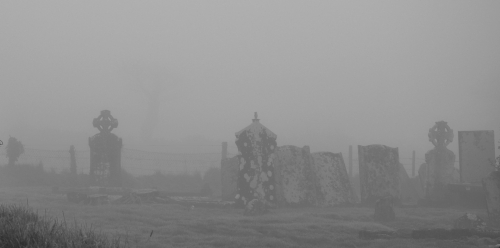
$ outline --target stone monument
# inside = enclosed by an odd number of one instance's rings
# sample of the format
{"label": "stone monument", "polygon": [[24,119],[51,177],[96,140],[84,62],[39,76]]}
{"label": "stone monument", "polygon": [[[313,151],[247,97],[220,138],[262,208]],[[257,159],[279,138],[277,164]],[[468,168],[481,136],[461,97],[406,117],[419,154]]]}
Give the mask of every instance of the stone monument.
{"label": "stone monument", "polygon": [[235,197],[237,207],[244,208],[252,199],[257,199],[271,206],[276,206],[275,183],[275,179],[273,167],[273,160],[272,155],[277,145],[276,140],[277,136],[271,131],[260,123],[256,112],[253,121],[249,126],[236,133],[236,145],[240,153],[238,156],[239,169],[237,187],[237,193]]}
{"label": "stone monument", "polygon": [[427,166],[427,177],[425,191],[427,200],[434,202],[444,202],[450,199],[444,197],[448,195],[447,188],[447,184],[456,182],[454,175],[456,171],[454,166],[455,160],[455,154],[450,150],[446,146],[453,141],[454,135],[452,130],[445,121],[438,121],[428,132],[429,141],[436,147],[425,154],[425,159]]}
{"label": "stone monument", "polygon": [[112,187],[117,187],[121,186],[121,159],[122,139],[110,132],[119,125],[117,119],[113,118],[109,110],[102,110],[100,115],[93,120],[93,126],[97,128],[101,132],[89,138],[90,154],[90,171],[89,175],[91,180],[91,184],[95,186]]}

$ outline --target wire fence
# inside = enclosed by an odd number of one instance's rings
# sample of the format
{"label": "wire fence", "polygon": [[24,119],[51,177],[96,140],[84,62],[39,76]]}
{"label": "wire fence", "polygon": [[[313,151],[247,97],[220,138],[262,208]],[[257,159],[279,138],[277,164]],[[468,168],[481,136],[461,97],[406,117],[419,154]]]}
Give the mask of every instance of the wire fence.
{"label": "wire fence", "polygon": [[[191,153],[178,153],[156,152],[139,150],[135,149],[123,148],[121,154],[121,167],[133,175],[141,175],[152,174],[156,172],[171,173],[189,173],[198,172],[203,173],[211,167],[219,167],[221,159],[221,152]],[[41,162],[46,170],[53,170],[57,172],[61,172],[70,168],[70,155],[69,150],[52,150],[25,148],[25,152],[19,157],[17,163],[38,165]],[[90,150],[75,150],[75,156],[78,173],[88,173],[90,169]],[[0,164],[8,164],[5,151],[0,152]],[[236,153],[228,153],[228,156],[236,156]]]}
{"label": "wire fence", "polygon": [[[134,175],[141,175],[152,174],[156,172],[171,173],[189,173],[198,172],[203,173],[211,167],[220,167],[221,157],[221,152],[201,152],[183,153],[148,151],[126,147],[128,148],[122,148],[121,157],[121,166],[128,172]],[[59,172],[70,169],[70,155],[69,150],[54,150],[31,148],[27,147],[16,163],[31,164],[35,165],[42,163],[45,169]],[[75,155],[78,173],[88,173],[90,169],[90,150],[76,150]],[[412,175],[412,157],[399,157],[400,161],[410,176]],[[189,145],[184,146],[196,150],[195,147],[211,147],[209,150],[213,151],[215,147],[219,147],[222,152],[222,146],[220,145]],[[417,175],[419,167],[422,163],[425,163],[425,158],[419,157],[415,157],[415,175]],[[226,157],[230,158],[237,155],[237,148],[233,145],[228,145],[229,150]],[[8,164],[5,150],[1,148],[0,153],[0,164]],[[353,157],[353,174],[359,173],[359,160]],[[349,162],[348,158],[345,162],[346,168],[349,172]],[[158,145],[158,147],[170,147],[174,145]],[[458,160],[456,160],[455,165],[458,169]]]}

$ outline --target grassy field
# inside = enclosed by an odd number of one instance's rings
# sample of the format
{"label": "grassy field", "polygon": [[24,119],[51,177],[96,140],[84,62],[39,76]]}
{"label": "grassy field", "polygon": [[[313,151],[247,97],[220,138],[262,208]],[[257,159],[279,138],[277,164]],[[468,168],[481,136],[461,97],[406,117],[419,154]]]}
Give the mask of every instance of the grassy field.
{"label": "grassy field", "polygon": [[372,230],[391,230],[425,228],[451,228],[453,221],[466,212],[476,213],[485,218],[486,214],[484,210],[447,209],[431,208],[400,208],[396,210],[397,221],[389,223],[376,223],[371,216],[374,210],[367,208],[324,208],[276,209],[265,215],[255,217],[243,216],[243,210],[233,209],[216,209],[196,208],[192,210],[179,205],[167,204],[117,205],[85,206],[68,202],[65,195],[52,193],[50,188],[30,187],[2,188],[0,190],[0,204],[28,205],[41,215],[48,215],[64,221],[69,225],[83,225],[105,233],[110,237],[119,237],[125,247],[351,247],[490,247],[481,239],[471,238],[458,241],[398,239],[384,240],[362,240],[358,238],[358,231],[363,229]]}

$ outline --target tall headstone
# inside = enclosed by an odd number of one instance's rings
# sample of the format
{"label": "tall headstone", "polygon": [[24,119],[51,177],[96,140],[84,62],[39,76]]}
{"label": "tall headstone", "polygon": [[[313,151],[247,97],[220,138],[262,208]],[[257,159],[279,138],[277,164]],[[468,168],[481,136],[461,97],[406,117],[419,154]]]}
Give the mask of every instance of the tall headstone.
{"label": "tall headstone", "polygon": [[111,115],[109,110],[103,110],[98,118],[93,119],[93,126],[97,128],[101,132],[89,138],[90,154],[90,171],[89,175],[91,180],[91,184],[98,186],[108,186],[117,187],[121,186],[121,159],[122,139],[110,132],[118,126],[118,121]]}
{"label": "tall headstone", "polygon": [[447,188],[447,184],[456,182],[455,176],[456,170],[454,166],[455,160],[455,154],[450,150],[446,146],[453,141],[454,134],[452,130],[445,121],[438,121],[428,132],[429,141],[436,147],[425,154],[425,158],[427,166],[426,194],[426,198],[431,201],[436,201],[440,202],[447,201],[446,195],[448,195]]}
{"label": "tall headstone", "polygon": [[400,168],[398,148],[393,148],[382,145],[372,145],[364,146],[358,145],[359,163],[360,187],[361,202],[367,204],[372,204],[382,198],[391,197],[394,201],[398,202],[400,198]]}
{"label": "tall headstone", "polygon": [[272,157],[277,145],[276,140],[277,136],[270,130],[260,123],[256,112],[252,123],[248,126],[235,134],[236,138],[236,145],[239,151],[240,155],[238,155],[239,169],[236,200],[236,206],[243,207],[254,198],[267,203],[272,206],[276,206],[276,196],[275,194],[276,184],[273,167],[274,162]]}
{"label": "tall headstone", "polygon": [[483,131],[458,131],[459,154],[460,180],[462,183],[481,184],[481,180],[486,177],[492,172],[494,171],[494,167],[495,155],[494,132],[493,130],[487,130]]}
{"label": "tall headstone", "polygon": [[276,202],[278,206],[312,206],[317,204],[317,198],[315,190],[316,176],[313,165],[314,161],[312,157],[308,145],[302,148],[294,146],[288,145],[279,147],[273,154],[274,172],[276,183]]}
{"label": "tall headstone", "polygon": [[317,205],[322,206],[332,206],[349,203],[355,203],[357,198],[351,184],[343,158],[342,153],[320,152],[310,154],[313,156],[313,169],[315,173],[315,190],[316,188]]}

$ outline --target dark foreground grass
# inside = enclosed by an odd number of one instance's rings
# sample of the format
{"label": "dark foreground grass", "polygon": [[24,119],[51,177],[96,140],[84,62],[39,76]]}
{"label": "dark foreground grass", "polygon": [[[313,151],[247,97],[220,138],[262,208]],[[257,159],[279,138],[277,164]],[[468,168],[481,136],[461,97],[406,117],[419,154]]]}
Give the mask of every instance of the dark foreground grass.
{"label": "dark foreground grass", "polygon": [[48,215],[41,216],[28,207],[15,205],[0,205],[0,247],[76,247],[97,247],[101,248],[116,247],[120,247],[120,242],[119,238],[109,239],[104,234],[98,233],[91,227],[81,225],[79,226],[76,222],[69,228],[65,220],[61,221],[47,216]]}
{"label": "dark foreground grass", "polygon": [[[376,231],[395,231],[403,229],[442,228],[452,228],[454,220],[460,217],[466,212],[478,214],[482,218],[486,218],[486,211],[482,209],[404,208],[396,208],[396,221],[386,223],[373,220],[373,209],[360,207],[294,208],[273,209],[267,214],[259,216],[245,216],[242,209],[197,208],[193,209],[174,204],[112,204],[95,206],[70,203],[64,194],[54,194],[49,187],[0,187],[0,201],[4,204],[27,206],[37,211],[49,222],[37,232],[49,237],[54,225],[51,247],[74,247],[90,247],[115,247],[122,246],[148,248],[172,247],[177,248],[260,248],[264,247],[283,248],[302,248],[313,247],[330,248],[334,247],[349,248],[418,248],[422,247],[439,248],[460,248],[473,247],[488,248],[495,244],[490,240],[470,237],[457,240],[417,239],[403,238],[368,240],[360,239],[358,235],[359,230]],[[1,243],[0,247],[16,247],[16,240],[27,240],[23,231],[36,222],[33,216],[17,223],[24,223],[9,228],[16,235],[9,235],[8,243]],[[101,231],[112,235],[113,239],[98,238]],[[73,222],[86,223],[94,228],[80,227]],[[31,247],[44,247],[45,241],[40,241]],[[0,215],[1,221],[6,222],[5,217]],[[56,222],[47,216],[61,220]],[[62,231],[65,226],[72,227]]]}

